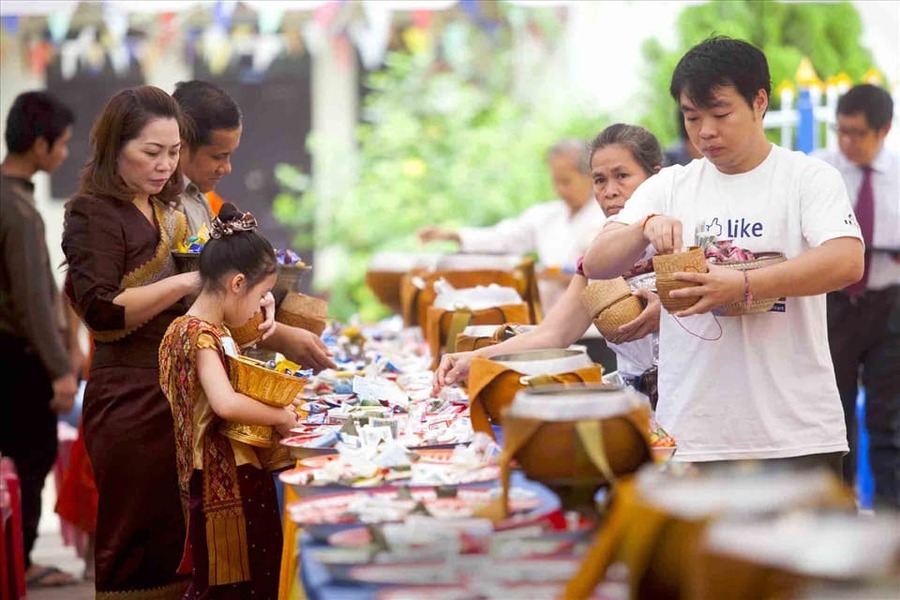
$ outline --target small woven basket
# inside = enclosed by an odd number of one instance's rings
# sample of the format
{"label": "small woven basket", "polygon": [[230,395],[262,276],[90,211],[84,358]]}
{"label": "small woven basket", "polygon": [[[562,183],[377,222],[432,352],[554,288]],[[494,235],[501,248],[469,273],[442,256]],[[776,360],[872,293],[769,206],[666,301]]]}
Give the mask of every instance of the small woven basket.
{"label": "small woven basket", "polygon": [[671,291],[699,285],[695,283],[675,280],[672,275],[677,272],[687,272],[704,273],[708,272],[708,267],[704,252],[701,248],[694,246],[684,252],[675,254],[657,255],[652,257],[653,268],[656,275],[656,285],[662,306],[671,312],[685,310],[697,302],[700,298],[673,298],[669,295]]}
{"label": "small woven basket", "polygon": [[[777,264],[786,260],[785,254],[777,252],[766,252],[756,254],[755,260],[715,263],[718,266],[741,271],[753,270]],[[716,310],[716,313],[722,316],[737,316],[767,312],[774,306],[778,299],[773,298],[769,299],[754,299],[749,306],[741,302],[723,306]]]}
{"label": "small woven basket", "polygon": [[290,292],[284,299],[276,312],[276,320],[282,323],[307,330],[317,335],[321,335],[327,325],[327,302],[321,299],[295,292]]}
{"label": "small woven basket", "polygon": [[307,379],[281,373],[268,368],[260,361],[244,356],[228,356],[229,376],[232,386],[236,391],[268,405],[278,407],[290,406],[298,394],[302,392],[308,380]]}
{"label": "small woven basket", "polygon": [[632,295],[632,289],[622,276],[614,279],[591,281],[581,295],[582,302],[592,316],[594,324],[605,338],[612,339],[616,337],[618,328],[638,317],[644,308],[640,299]]}
{"label": "small woven basket", "polygon": [[275,285],[273,289],[273,294],[278,295],[278,293],[284,294],[296,291],[298,282],[303,274],[311,268],[309,266],[287,265],[280,265]]}
{"label": "small woven basket", "polygon": [[172,252],[176,267],[177,273],[183,273],[197,271],[199,270],[200,252]]}
{"label": "small woven basket", "polygon": [[256,312],[246,323],[237,327],[231,328],[232,337],[237,345],[241,347],[252,345],[259,341],[264,333],[257,328],[265,321],[262,310]]}

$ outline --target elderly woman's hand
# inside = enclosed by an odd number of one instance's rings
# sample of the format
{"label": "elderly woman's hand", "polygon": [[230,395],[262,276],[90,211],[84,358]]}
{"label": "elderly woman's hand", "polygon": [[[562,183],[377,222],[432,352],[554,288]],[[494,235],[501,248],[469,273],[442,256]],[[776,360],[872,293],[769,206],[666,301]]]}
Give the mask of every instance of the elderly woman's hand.
{"label": "elderly woman's hand", "polygon": [[650,334],[659,331],[659,327],[661,304],[658,296],[646,289],[639,289],[632,294],[642,298],[646,301],[646,306],[639,316],[633,320],[619,327],[616,335],[614,339],[608,341],[617,344],[641,339]]}
{"label": "elderly woman's hand", "polygon": [[472,360],[475,356],[475,352],[462,352],[456,353],[445,354],[442,358],[438,367],[435,372],[433,383],[433,390],[434,394],[439,393],[442,388],[449,385],[463,381],[467,378]]}

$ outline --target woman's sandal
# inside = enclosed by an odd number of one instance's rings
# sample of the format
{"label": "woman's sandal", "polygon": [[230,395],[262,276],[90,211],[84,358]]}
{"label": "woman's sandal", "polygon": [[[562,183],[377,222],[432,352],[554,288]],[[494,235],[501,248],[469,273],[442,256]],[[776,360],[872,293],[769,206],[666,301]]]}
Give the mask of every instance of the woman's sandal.
{"label": "woman's sandal", "polygon": [[26,586],[30,588],[36,588],[60,587],[78,584],[78,580],[73,576],[65,572],[54,566],[47,566],[41,568],[31,576],[26,578]]}

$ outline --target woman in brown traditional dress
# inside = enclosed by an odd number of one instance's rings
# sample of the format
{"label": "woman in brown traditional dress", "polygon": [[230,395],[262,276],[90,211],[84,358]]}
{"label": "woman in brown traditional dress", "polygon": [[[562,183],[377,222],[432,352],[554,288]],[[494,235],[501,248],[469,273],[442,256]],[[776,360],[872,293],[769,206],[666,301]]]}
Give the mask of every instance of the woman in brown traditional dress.
{"label": "woman in brown traditional dress", "polygon": [[165,92],[150,85],[124,90],[110,99],[91,131],[93,154],[83,171],[80,190],[68,203],[62,244],[68,265],[66,293],[93,336],[96,345],[85,395],[83,416],[86,444],[95,473],[99,499],[95,554],[97,598],[179,598],[188,584],[177,572],[185,538],[185,524],[179,496],[172,413],[159,385],[158,347],[168,325],[185,311],[184,297],[198,293],[201,282],[197,273],[177,274],[171,252],[186,233],[185,217],[168,205],[182,190],[184,180],[177,169],[181,140],[181,112],[176,102]]}
{"label": "woman in brown traditional dress", "polygon": [[282,539],[282,533],[275,485],[267,469],[278,466],[280,449],[258,448],[222,433],[219,427],[224,421],[260,426],[275,426],[280,434],[288,437],[298,418],[292,407],[273,408],[234,391],[228,377],[226,355],[238,352],[227,328],[245,323],[258,308],[260,302],[275,284],[278,265],[271,244],[256,232],[255,218],[226,203],[211,225],[211,238],[200,257],[201,293],[185,315],[172,322],[160,346],[160,384],[171,405],[176,425],[176,451],[182,497],[187,497],[188,539],[186,554],[193,566],[191,586],[184,598],[252,598],[267,600],[277,598]]}

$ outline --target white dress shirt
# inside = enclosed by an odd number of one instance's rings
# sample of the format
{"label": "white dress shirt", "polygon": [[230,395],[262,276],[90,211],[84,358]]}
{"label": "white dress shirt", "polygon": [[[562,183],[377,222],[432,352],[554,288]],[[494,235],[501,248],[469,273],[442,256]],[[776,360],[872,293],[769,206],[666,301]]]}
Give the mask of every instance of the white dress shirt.
{"label": "white dress shirt", "polygon": [[[872,246],[876,251],[871,254],[867,284],[867,289],[878,290],[894,285],[900,285],[900,261],[890,253],[876,250],[890,250],[900,251],[900,156],[883,147],[872,163],[872,181],[875,209]],[[863,171],[858,165],[850,161],[838,150],[815,152],[815,156],[827,162],[839,170],[845,183],[851,203],[855,206],[863,178]]]}
{"label": "white dress shirt", "polygon": [[[500,253],[519,254],[536,253],[541,267],[545,269],[555,267],[569,273],[574,273],[577,260],[587,249],[604,224],[605,218],[597,202],[592,197],[573,215],[565,201],[559,200],[536,204],[517,216],[506,219],[493,226],[476,228],[466,227],[459,230],[461,251],[468,253]],[[541,281],[539,285],[543,307],[547,312],[566,289],[564,285]]]}
{"label": "white dress shirt", "polygon": [[518,216],[506,219],[490,227],[473,228],[469,227],[461,228],[459,232],[462,252],[524,254],[535,251],[543,268],[557,267],[574,271],[576,261],[585,251],[604,224],[605,218],[596,201],[591,199],[573,215],[563,200],[541,203],[531,207]]}

